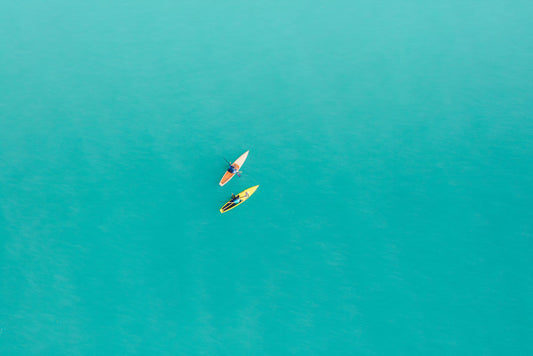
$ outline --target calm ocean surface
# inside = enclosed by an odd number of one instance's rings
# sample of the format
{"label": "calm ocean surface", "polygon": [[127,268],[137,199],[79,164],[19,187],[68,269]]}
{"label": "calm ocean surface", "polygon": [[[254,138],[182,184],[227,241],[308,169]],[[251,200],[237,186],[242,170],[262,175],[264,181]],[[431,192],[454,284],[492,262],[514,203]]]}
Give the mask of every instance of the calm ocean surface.
{"label": "calm ocean surface", "polygon": [[[394,1],[390,0],[270,1],[2,1],[0,15],[0,355],[533,355],[533,1]],[[221,188],[217,185],[226,167],[223,157],[232,160],[250,149],[243,175]],[[258,183],[261,187],[248,202],[222,216],[218,210],[230,196]]]}

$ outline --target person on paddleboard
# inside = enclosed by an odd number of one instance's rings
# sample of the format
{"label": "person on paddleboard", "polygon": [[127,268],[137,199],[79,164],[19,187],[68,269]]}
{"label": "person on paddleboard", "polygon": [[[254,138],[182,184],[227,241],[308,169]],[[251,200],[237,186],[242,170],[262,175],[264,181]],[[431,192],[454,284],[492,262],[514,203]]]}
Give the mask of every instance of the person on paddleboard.
{"label": "person on paddleboard", "polygon": [[233,174],[237,173],[239,171],[232,165],[230,165],[228,169],[228,173],[229,172]]}

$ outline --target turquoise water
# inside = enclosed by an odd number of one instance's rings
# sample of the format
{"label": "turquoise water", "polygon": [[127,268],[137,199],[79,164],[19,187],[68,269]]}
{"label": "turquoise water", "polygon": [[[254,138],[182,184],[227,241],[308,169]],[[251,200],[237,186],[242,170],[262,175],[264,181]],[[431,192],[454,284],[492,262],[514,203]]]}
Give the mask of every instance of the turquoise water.
{"label": "turquoise water", "polygon": [[[533,355],[533,210],[533,3],[529,1],[302,1],[100,1],[4,1],[0,15],[0,355],[111,355]],[[217,184],[225,169],[224,157],[231,160],[250,149],[243,176],[221,188]],[[222,216],[218,210],[230,196],[258,183],[261,187],[246,203]]]}

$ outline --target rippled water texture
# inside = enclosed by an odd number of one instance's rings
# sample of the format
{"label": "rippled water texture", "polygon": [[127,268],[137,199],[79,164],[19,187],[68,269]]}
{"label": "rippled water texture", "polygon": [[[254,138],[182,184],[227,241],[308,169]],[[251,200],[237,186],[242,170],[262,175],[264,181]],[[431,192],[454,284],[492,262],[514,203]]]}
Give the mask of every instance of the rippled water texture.
{"label": "rippled water texture", "polygon": [[[529,1],[242,1],[3,1],[0,17],[0,355],[532,355],[533,315],[533,120],[533,2]],[[251,150],[242,175],[221,188],[217,185],[226,167],[223,158],[233,160],[246,150]],[[218,211],[231,195],[257,184],[261,186],[248,201],[223,216]]]}

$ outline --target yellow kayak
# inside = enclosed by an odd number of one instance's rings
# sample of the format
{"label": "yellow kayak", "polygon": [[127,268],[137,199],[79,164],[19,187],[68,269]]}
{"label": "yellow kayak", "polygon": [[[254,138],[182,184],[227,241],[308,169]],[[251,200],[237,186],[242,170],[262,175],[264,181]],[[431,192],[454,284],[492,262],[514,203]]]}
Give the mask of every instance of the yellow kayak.
{"label": "yellow kayak", "polygon": [[[260,185],[256,185],[256,186],[251,187],[238,194],[233,198],[228,201],[220,210],[221,214],[228,211],[243,203],[245,201],[256,191],[259,186]],[[237,198],[241,200],[238,202],[234,202],[235,198]]]}

